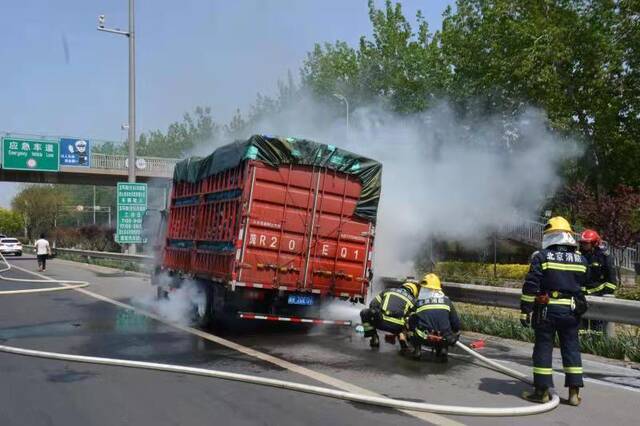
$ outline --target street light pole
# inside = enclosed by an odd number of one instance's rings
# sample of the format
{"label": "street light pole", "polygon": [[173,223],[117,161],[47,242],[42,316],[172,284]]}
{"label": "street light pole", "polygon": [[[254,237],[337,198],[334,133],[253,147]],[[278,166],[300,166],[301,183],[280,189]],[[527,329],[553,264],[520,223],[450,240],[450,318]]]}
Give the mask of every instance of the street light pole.
{"label": "street light pole", "polygon": [[[128,135],[128,183],[135,183],[136,179],[135,162],[136,164],[135,145],[136,130],[135,115],[135,32],[134,28],[135,16],[135,0],[129,0],[129,16],[128,31],[124,31],[116,28],[105,28],[105,16],[101,14],[98,18],[98,30],[128,37],[129,41],[129,90],[128,96],[129,112]],[[129,244],[128,248],[129,254],[136,254],[136,244]]]}
{"label": "street light pole", "polygon": [[136,135],[135,106],[135,57],[134,6],[134,0],[129,0],[129,31],[128,33],[129,45],[129,127],[128,131],[129,145],[128,181],[131,183],[136,183],[135,168],[135,139]]}
{"label": "street light pole", "polygon": [[350,121],[349,112],[349,103],[347,99],[344,95],[338,93],[334,93],[334,97],[345,103],[346,109],[346,127],[347,141],[349,138],[349,119]]}

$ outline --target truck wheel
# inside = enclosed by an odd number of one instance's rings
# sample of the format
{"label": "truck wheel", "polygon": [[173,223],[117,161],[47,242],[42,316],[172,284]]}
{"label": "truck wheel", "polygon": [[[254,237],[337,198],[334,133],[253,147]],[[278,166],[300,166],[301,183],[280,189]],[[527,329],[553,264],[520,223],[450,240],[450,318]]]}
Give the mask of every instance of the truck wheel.
{"label": "truck wheel", "polygon": [[210,283],[201,282],[197,282],[197,289],[192,301],[193,302],[192,313],[192,325],[196,327],[205,329],[211,326],[214,318],[213,311],[213,293]]}

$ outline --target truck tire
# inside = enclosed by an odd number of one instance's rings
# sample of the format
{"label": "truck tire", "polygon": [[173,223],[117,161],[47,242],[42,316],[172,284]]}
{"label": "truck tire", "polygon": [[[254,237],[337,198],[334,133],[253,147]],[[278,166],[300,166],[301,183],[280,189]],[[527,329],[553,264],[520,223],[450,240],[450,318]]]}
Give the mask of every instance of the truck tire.
{"label": "truck tire", "polygon": [[211,283],[201,281],[197,281],[197,297],[194,297],[192,311],[192,325],[195,327],[205,329],[209,328],[212,324],[214,320],[213,301],[213,291],[211,287]]}

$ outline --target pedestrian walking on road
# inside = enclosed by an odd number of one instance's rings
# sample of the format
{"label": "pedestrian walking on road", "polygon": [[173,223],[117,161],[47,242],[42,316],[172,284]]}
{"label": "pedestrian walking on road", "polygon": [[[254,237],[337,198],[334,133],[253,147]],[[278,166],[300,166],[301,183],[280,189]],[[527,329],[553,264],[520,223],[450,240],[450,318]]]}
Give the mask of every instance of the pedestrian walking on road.
{"label": "pedestrian walking on road", "polygon": [[569,222],[561,217],[552,217],[545,226],[542,243],[542,249],[532,255],[530,269],[523,284],[521,300],[521,322],[523,326],[532,327],[535,333],[535,342],[533,352],[534,391],[524,393],[524,398],[533,402],[544,403],[550,400],[549,389],[553,387],[552,355],[555,336],[558,335],[565,378],[565,387],[569,387],[569,404],[576,406],[580,404],[579,390],[583,385],[583,373],[578,332],[581,316],[587,311],[587,303],[581,289],[587,281],[587,260],[577,249],[577,245]]}
{"label": "pedestrian walking on road", "polygon": [[35,243],[35,248],[37,257],[38,267],[40,272],[46,271],[46,261],[48,257],[52,254],[49,242],[45,239],[45,235],[43,232],[40,237]]}

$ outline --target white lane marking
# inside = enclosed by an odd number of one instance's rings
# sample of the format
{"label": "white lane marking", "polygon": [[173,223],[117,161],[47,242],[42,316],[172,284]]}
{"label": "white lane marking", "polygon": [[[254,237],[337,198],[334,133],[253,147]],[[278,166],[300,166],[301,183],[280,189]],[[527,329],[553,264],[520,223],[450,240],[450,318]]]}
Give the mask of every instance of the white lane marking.
{"label": "white lane marking", "polygon": [[[135,312],[182,331],[192,334],[255,358],[265,361],[290,371],[345,391],[379,397],[384,396],[358,386],[292,363],[214,335],[194,328],[173,323],[152,313],[82,288],[74,288],[74,290],[97,299]],[[463,423],[432,413],[397,410],[436,425],[453,426],[463,425]],[[12,263],[12,268],[19,270],[50,281],[56,281],[49,277],[17,266]],[[60,283],[63,287],[69,284]]]}

